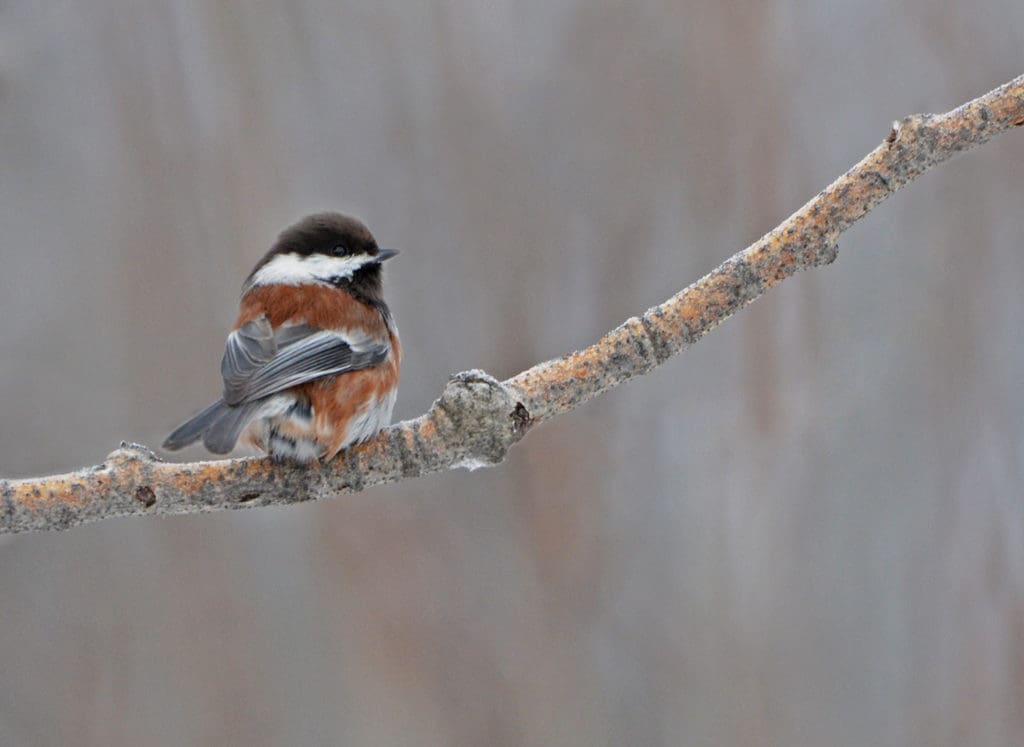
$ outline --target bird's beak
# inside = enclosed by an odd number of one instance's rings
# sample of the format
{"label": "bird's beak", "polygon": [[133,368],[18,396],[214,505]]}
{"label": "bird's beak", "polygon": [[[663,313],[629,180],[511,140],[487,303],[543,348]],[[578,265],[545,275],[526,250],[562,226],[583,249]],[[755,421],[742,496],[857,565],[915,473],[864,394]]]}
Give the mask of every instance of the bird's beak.
{"label": "bird's beak", "polygon": [[391,248],[385,249],[380,249],[378,253],[374,259],[379,263],[383,262],[389,259],[394,257],[399,254],[399,250]]}

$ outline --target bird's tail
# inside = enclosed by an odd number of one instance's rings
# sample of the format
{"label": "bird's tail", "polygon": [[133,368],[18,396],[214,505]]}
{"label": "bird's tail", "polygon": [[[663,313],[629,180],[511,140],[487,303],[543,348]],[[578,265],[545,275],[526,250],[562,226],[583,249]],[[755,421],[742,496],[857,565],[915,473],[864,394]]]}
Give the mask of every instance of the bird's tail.
{"label": "bird's tail", "polygon": [[236,406],[223,405],[223,412],[206,428],[203,438],[205,447],[211,452],[217,454],[225,454],[233,449],[241,433],[264,403],[260,400],[243,403]]}
{"label": "bird's tail", "polygon": [[242,431],[255,414],[260,405],[259,401],[233,406],[226,404],[221,398],[210,405],[174,430],[163,443],[163,448],[169,450],[177,450],[185,447],[202,438],[207,449],[213,453],[222,454],[232,451]]}

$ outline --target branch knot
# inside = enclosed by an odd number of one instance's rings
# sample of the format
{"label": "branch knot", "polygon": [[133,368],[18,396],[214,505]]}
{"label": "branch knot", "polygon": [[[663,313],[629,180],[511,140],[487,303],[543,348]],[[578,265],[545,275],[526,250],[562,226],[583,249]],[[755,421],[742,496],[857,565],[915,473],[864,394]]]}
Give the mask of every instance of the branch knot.
{"label": "branch knot", "polygon": [[498,464],[503,461],[509,448],[524,436],[533,422],[527,407],[516,397],[512,389],[482,370],[474,369],[453,375],[431,411],[440,434],[456,454],[455,465],[472,469],[482,466]]}

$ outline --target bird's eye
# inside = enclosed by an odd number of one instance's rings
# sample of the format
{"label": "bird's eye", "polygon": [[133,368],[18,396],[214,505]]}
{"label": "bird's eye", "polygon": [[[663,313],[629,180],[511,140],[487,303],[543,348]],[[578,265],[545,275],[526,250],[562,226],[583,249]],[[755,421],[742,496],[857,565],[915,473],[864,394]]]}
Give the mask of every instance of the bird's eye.
{"label": "bird's eye", "polygon": [[348,252],[348,248],[340,245],[333,248],[333,254],[336,256],[345,256]]}

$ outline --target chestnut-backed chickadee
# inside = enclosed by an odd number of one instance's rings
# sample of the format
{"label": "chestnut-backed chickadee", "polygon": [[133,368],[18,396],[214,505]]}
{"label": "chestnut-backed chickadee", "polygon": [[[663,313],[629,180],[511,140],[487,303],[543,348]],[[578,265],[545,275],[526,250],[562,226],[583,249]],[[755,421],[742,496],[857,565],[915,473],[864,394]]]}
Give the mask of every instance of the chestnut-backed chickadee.
{"label": "chestnut-backed chickadee", "polygon": [[381,263],[399,253],[394,249],[380,249],[367,227],[356,219],[336,213],[310,215],[284,231],[248,277],[243,287],[239,315],[227,342],[221,365],[224,388],[222,397],[172,432],[162,446],[174,451],[201,439],[208,450],[219,455],[231,451],[240,437],[277,459],[304,462],[332,458],[341,450],[372,437],[389,423],[398,389],[401,350],[396,327],[382,294]]}

